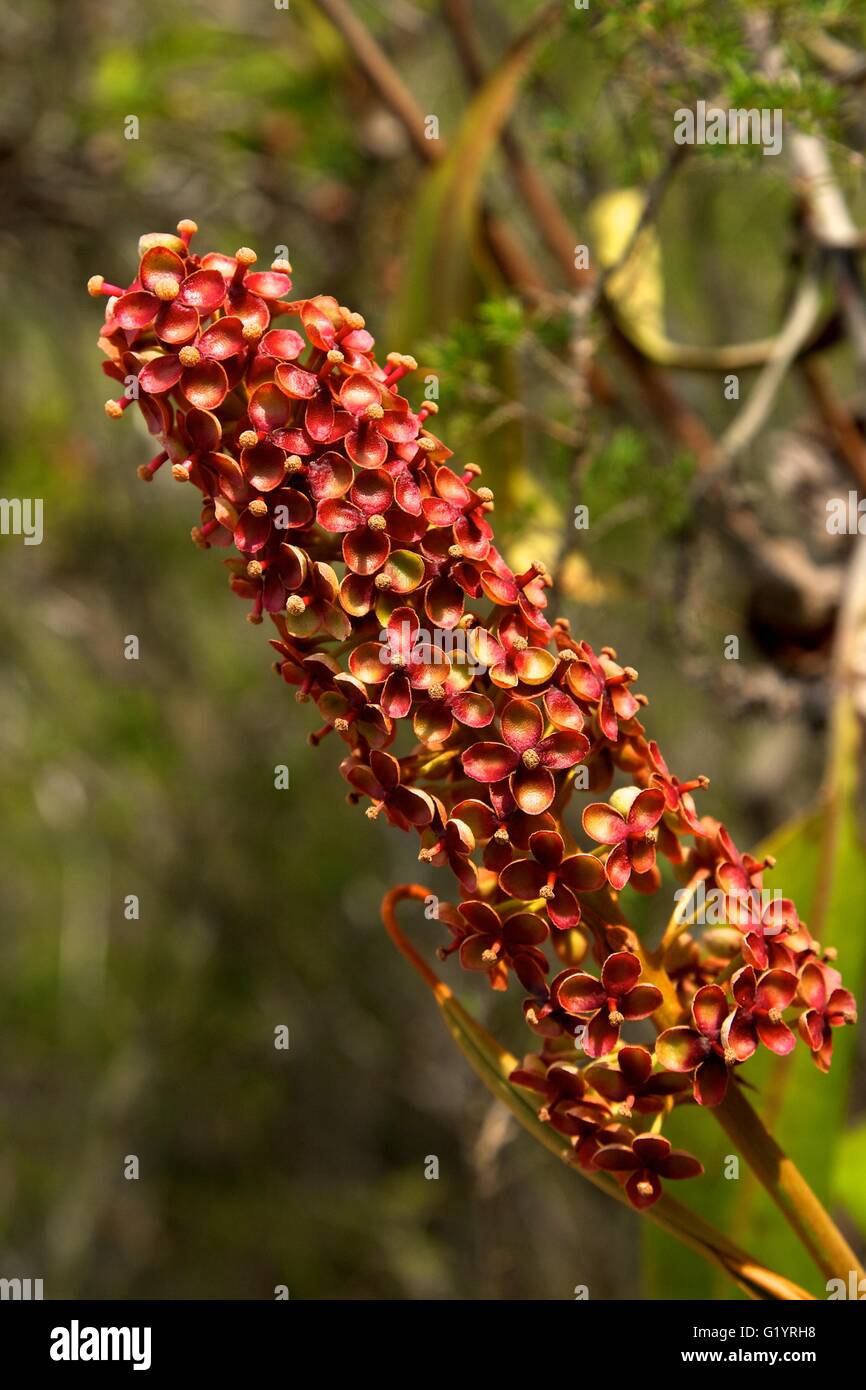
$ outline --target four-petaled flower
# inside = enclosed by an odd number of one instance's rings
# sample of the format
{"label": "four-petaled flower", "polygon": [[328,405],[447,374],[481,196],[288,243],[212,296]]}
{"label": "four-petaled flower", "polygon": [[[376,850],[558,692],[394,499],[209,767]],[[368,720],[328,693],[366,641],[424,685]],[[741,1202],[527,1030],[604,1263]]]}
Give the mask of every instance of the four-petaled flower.
{"label": "four-petaled flower", "polygon": [[595,1063],[586,1069],[585,1075],[587,1083],[612,1106],[617,1113],[627,1118],[635,1112],[639,1114],[655,1114],[664,1109],[670,1097],[690,1090],[689,1078],[669,1071],[653,1072],[653,1054],[645,1047],[634,1045],[623,1045],[618,1051],[613,1065],[606,1062]]}
{"label": "four-petaled flower", "polygon": [[752,965],[746,965],[731,978],[731,989],[737,1008],[729,1027],[727,1038],[739,1061],[744,1061],[753,1054],[760,1042],[777,1055],[786,1056],[792,1051],[796,1042],[795,1035],[782,1019],[783,1012],[791,1003],[797,991],[798,979],[793,973],[780,969],[770,970],[759,976]]}
{"label": "four-petaled flower", "polygon": [[605,862],[605,869],[609,883],[614,889],[621,890],[629,881],[633,872],[638,878],[633,887],[644,888],[650,885],[643,876],[652,874],[655,866],[657,833],[656,828],[664,812],[665,802],[663,793],[656,787],[638,792],[634,789],[622,789],[629,795],[634,791],[626,815],[608,803],[594,803],[584,809],[583,826],[587,834],[599,843],[613,847]]}
{"label": "four-petaled flower", "polygon": [[444,684],[450,672],[450,663],[442,651],[422,637],[418,615],[410,607],[400,607],[393,610],[387,625],[387,644],[363,643],[354,649],[349,661],[351,672],[367,684],[384,684],[379,703],[390,719],[404,718],[411,708],[414,690],[429,690],[431,686]]}
{"label": "four-petaled flower", "polygon": [[545,978],[549,965],[541,947],[548,935],[547,926],[541,918],[531,913],[521,912],[504,918],[488,904],[479,900],[469,900],[458,905],[459,921],[440,908],[440,915],[451,927],[457,938],[461,963],[468,969],[488,972],[493,989],[504,990],[507,986],[509,969],[513,970],[522,985],[533,995],[545,994]]}
{"label": "four-petaled flower", "polygon": [[729,894],[727,899],[730,922],[738,927],[744,935],[742,951],[745,961],[759,971],[767,970],[769,962],[768,937],[772,941],[798,930],[800,923],[794,903],[787,899],[773,898],[767,903],[761,902],[761,896],[755,888],[745,894]]}
{"label": "four-petaled flower", "polygon": [[710,983],[698,990],[692,1002],[691,1011],[694,1027],[678,1026],[663,1031],[656,1040],[655,1050],[657,1059],[668,1072],[679,1074],[692,1073],[695,1099],[702,1106],[713,1107],[721,1103],[727,1091],[730,1067],[740,1059],[728,1040],[727,1032],[733,1017],[732,1007],[723,988]]}
{"label": "four-petaled flower", "polygon": [[605,883],[604,869],[599,860],[592,855],[581,853],[565,856],[565,846],[561,835],[557,832],[538,830],[529,837],[529,851],[533,858],[511,860],[499,875],[500,888],[509,896],[527,901],[544,898],[549,919],[555,927],[564,930],[577,926],[582,916],[577,894],[599,890]]}
{"label": "four-petaled flower", "polygon": [[175,345],[190,343],[197,334],[201,317],[208,317],[220,308],[227,296],[224,278],[214,270],[195,270],[190,273],[184,260],[170,248],[154,246],[145,251],[139,264],[138,285],[118,298],[113,308],[113,318],[126,332],[139,332],[152,325],[157,336],[161,341]]}
{"label": "four-petaled flower", "polygon": [[619,666],[615,659],[616,654],[612,648],[603,646],[597,656],[588,642],[581,642],[566,669],[566,681],[572,693],[578,698],[596,707],[601,733],[611,742],[618,741],[620,721],[629,722],[641,706],[627,686],[637,678],[638,673],[632,668]]}
{"label": "four-petaled flower", "polygon": [[807,1007],[798,1020],[798,1027],[802,1038],[811,1049],[816,1063],[820,1070],[827,1072],[831,1064],[833,1041],[831,1029],[857,1021],[857,1006],[853,995],[842,986],[840,973],[821,962],[810,962],[801,971],[799,979],[799,995]]}
{"label": "four-petaled flower", "polygon": [[627,950],[610,954],[603,965],[600,980],[583,971],[568,969],[560,973],[551,984],[551,1000],[554,1006],[563,1009],[567,1014],[589,1020],[583,1049],[590,1058],[599,1058],[612,1051],[618,1042],[622,1022],[646,1019],[662,1004],[662,994],[655,985],[640,984],[641,964],[637,956]]}
{"label": "four-petaled flower", "polygon": [[634,1208],[644,1209],[656,1202],[662,1194],[662,1178],[673,1180],[685,1179],[701,1175],[704,1170],[700,1161],[683,1150],[673,1150],[669,1140],[660,1135],[642,1134],[635,1137],[630,1144],[612,1144],[601,1147],[595,1154],[593,1162],[595,1167],[619,1175],[630,1174],[624,1186],[628,1197]]}
{"label": "four-petaled flower", "polygon": [[372,803],[366,810],[367,817],[375,818],[383,808],[389,821],[405,830],[427,826],[435,815],[436,805],[432,797],[423,790],[405,785],[401,780],[401,767],[398,759],[380,749],[372,749],[367,764],[349,759],[341,765],[341,771],[356,791],[371,798]]}
{"label": "four-petaled flower", "polygon": [[553,772],[573,767],[584,758],[589,748],[588,739],[573,726],[580,714],[575,707],[576,715],[568,715],[574,722],[564,725],[562,711],[544,701],[547,714],[556,727],[556,732],[544,737],[545,719],[539,708],[530,700],[515,697],[507,703],[500,718],[500,729],[504,742],[482,742],[473,745],[462,754],[462,765],[468,776],[482,783],[496,783],[507,779],[514,798],[520,808],[530,814],[540,814],[553,804],[556,788]]}
{"label": "four-petaled flower", "polygon": [[231,316],[217,320],[191,343],[185,344],[175,353],[168,353],[144,364],[137,378],[142,391],[155,395],[170,391],[177,386],[191,406],[204,410],[214,410],[222,404],[229,390],[229,378],[222,364],[245,349],[244,326],[239,318]]}

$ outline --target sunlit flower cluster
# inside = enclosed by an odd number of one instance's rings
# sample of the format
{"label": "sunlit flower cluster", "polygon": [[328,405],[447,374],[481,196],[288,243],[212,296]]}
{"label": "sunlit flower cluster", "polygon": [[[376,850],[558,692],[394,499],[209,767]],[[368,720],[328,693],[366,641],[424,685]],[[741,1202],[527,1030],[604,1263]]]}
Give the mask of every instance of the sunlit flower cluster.
{"label": "sunlit flower cluster", "polygon": [[[541,563],[515,575],[493,544],[493,495],[473,464],[458,465],[433,429],[435,403],[414,407],[398,389],[417,363],[395,352],[379,364],[364,319],[328,296],[292,300],[288,262],[257,271],[254,252],[194,254],[195,224],[182,221],[176,233],[143,236],[136,276],[126,289],[93,276],[89,292],[108,297],[100,341],[106,374],[122,387],[107,413],[139,409],[158,451],[138,472],[149,481],[163,468],[202,495],[201,516],[191,535],[198,546],[226,550],[230,583],[254,623],[272,622],[277,672],[325,721],[310,738],[339,740],[349,800],[419,838],[419,859],[451,873],[456,888],[437,918],[451,938],[439,948],[504,991],[515,980],[528,1024],[541,1040],[512,1078],[538,1097],[540,1115],[573,1145],[576,1163],[613,1173],[638,1208],[657,1200],[664,1180],[695,1176],[701,1164],[671,1147],[659,1129],[675,1104],[720,1105],[741,1066],[760,1046],[784,1057],[800,1038],[822,1070],[830,1066],[834,1028],[855,1020],[856,1008],[834,965],[786,899],[763,902],[764,862],[738,851],[725,827],[698,812],[694,797],[707,779],[677,780],[640,722],[647,699],[633,690],[638,674],[607,646],[596,652],[546,611],[551,579]],[[728,923],[703,933],[681,915],[654,952],[643,951],[623,912],[628,892],[665,895],[662,865],[682,884],[711,883],[726,897]]]}

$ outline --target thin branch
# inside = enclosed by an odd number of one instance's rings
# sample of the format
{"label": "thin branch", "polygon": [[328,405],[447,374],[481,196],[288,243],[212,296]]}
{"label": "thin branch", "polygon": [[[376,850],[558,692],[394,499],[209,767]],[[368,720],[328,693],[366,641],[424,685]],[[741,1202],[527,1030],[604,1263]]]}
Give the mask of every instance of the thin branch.
{"label": "thin branch", "polygon": [[774,342],[773,349],[743,408],[721,438],[718,445],[719,464],[728,466],[745,451],[766,423],[783,382],[798,352],[805,343],[815,324],[821,307],[821,294],[819,281],[815,273],[809,273],[804,278],[793,300],[788,317]]}

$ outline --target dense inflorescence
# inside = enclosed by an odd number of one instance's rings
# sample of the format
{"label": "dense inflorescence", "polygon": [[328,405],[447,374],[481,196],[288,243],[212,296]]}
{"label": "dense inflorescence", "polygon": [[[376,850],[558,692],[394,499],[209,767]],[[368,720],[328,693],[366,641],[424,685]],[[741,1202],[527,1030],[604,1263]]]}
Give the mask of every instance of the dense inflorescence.
{"label": "dense inflorescence", "polygon": [[[698,1160],[672,1148],[659,1130],[674,1104],[719,1105],[738,1067],[761,1046],[785,1056],[800,1037],[822,1070],[830,1066],[834,1028],[856,1019],[855,1001],[789,901],[763,891],[764,862],[738,851],[724,825],[698,813],[693,796],[707,780],[678,781],[639,720],[647,699],[633,690],[638,675],[607,646],[597,652],[546,613],[550,577],[541,563],[515,575],[493,544],[493,495],[472,463],[454,467],[451,452],[430,428],[435,402],[414,409],[397,388],[417,363],[394,352],[380,365],[363,318],[324,294],[293,302],[287,261],[256,271],[254,252],[194,254],[194,223],[181,222],[176,233],[143,236],[136,278],[126,290],[93,276],[88,289],[108,299],[100,341],[106,374],[124,387],[105,409],[117,417],[135,402],[160,451],[138,471],[148,481],[164,466],[204,498],[195,544],[226,549],[231,588],[249,604],[249,621],[274,623],[277,673],[325,720],[311,740],[334,733],[346,750],[340,766],[352,802],[419,838],[419,859],[453,873],[457,901],[438,906],[451,940],[440,949],[503,990],[514,976],[526,995],[523,1014],[541,1041],[512,1077],[538,1097],[541,1117],[572,1143],[577,1163],[616,1174],[639,1208],[658,1199],[663,1181],[699,1174]],[[713,894],[723,905],[713,924],[698,932],[680,903],[656,952],[644,953],[622,910],[625,889],[655,894],[662,886],[659,855],[691,893]],[[576,790],[588,798],[577,826],[568,812]],[[637,1042],[623,1035],[640,1022]]]}

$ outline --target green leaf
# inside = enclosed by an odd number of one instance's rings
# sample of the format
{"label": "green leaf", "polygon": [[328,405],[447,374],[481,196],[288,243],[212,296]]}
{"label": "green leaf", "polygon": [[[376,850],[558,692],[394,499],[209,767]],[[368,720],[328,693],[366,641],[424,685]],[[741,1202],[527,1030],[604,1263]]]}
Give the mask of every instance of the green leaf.
{"label": "green leaf", "polygon": [[846,1209],[848,1214],[858,1227],[862,1235],[866,1238],[866,1189],[863,1179],[866,1168],[866,1120],[842,1136],[837,1148],[835,1164],[832,1176],[832,1193],[834,1200]]}
{"label": "green leaf", "polygon": [[415,342],[436,329],[447,329],[455,317],[467,317],[477,302],[479,279],[496,284],[497,274],[478,237],[478,229],[483,179],[502,131],[512,113],[541,37],[555,29],[547,6],[508,48],[504,58],[479,88],[464,115],[450,151],[429,173],[418,196],[408,242],[408,258],[401,292],[397,301],[397,319],[393,335],[396,341]]}

